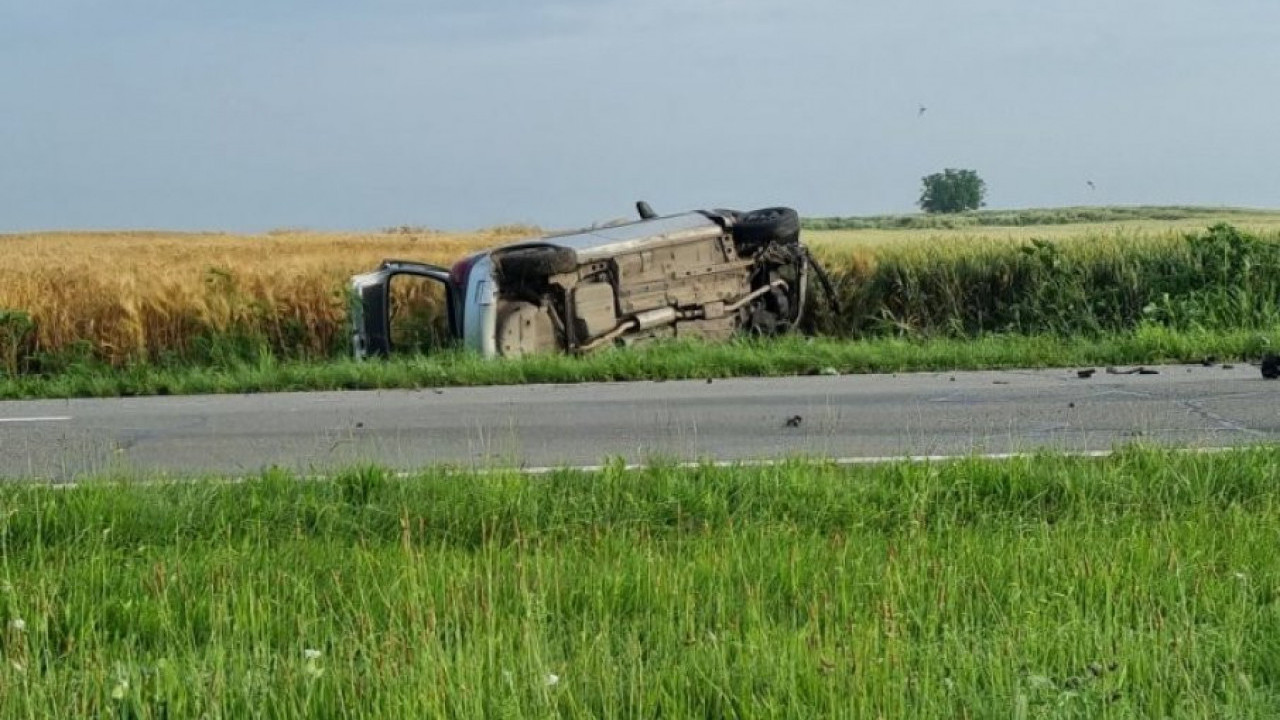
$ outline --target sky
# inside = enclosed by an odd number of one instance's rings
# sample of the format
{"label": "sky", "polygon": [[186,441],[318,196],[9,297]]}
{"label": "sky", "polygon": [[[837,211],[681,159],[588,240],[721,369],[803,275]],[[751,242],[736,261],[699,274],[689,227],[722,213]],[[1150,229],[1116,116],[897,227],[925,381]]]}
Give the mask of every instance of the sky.
{"label": "sky", "polygon": [[659,212],[790,205],[807,217],[914,212],[923,176],[950,167],[974,169],[987,181],[989,208],[1101,204],[1187,204],[1280,207],[1280,8],[1276,0],[1000,0],[863,2],[856,0],[367,0],[358,3],[333,0],[0,0],[0,230],[135,228],[255,231],[286,227],[344,230],[406,225],[461,230],[517,222],[558,229],[629,215],[635,200],[646,199]]}

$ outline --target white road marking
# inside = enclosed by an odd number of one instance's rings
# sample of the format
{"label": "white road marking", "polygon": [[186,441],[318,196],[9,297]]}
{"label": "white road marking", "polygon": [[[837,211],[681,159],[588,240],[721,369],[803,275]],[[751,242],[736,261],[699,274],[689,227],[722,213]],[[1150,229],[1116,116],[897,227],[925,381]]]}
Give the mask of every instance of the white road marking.
{"label": "white road marking", "polygon": [[46,416],[44,417],[28,417],[6,418],[0,418],[0,423],[36,423],[59,422],[65,422],[74,419],[69,416]]}
{"label": "white road marking", "polygon": [[[659,466],[686,469],[705,467],[727,468],[738,467],[770,467],[798,462],[844,466],[885,464],[905,462],[914,463],[948,462],[977,459],[988,460],[1013,460],[1040,457],[1063,456],[1081,458],[1106,458],[1115,454],[1115,450],[1064,451],[1047,448],[1043,451],[936,455],[865,456],[830,458],[821,456],[752,460],[683,461]],[[543,475],[561,471],[600,472],[615,466],[607,465],[582,465],[578,466],[541,466],[506,468],[482,468],[463,472],[488,473],[515,472],[530,475]],[[1174,452],[1182,452],[1195,454],[1224,452],[1249,448],[1248,444],[1233,447],[1173,448]],[[645,470],[655,465],[642,463],[629,463],[620,467],[625,471]],[[396,478],[405,479],[411,478],[420,473],[405,472],[395,474]]]}
{"label": "white road marking", "polygon": [[[780,459],[683,461],[676,463],[628,463],[620,467],[625,472],[639,471],[654,467],[696,468],[703,467],[730,468],[770,467],[794,463],[807,463],[849,466],[900,463],[926,463],[977,460],[1005,461],[1040,457],[1107,458],[1116,454],[1118,450],[1064,451],[1046,448],[1042,451],[935,455],[866,456],[844,457],[802,456]],[[444,469],[464,475],[487,475],[511,473],[529,476],[547,475],[558,472],[598,473],[618,466],[598,464],[570,466],[490,467],[468,468],[454,465],[426,466],[417,471],[397,471],[388,476],[396,480],[410,480],[434,469]],[[118,484],[134,486],[152,486],[199,482],[234,485],[247,483],[258,475],[219,477],[155,477],[136,480],[114,481]],[[1179,454],[1206,454],[1252,450],[1271,445],[1242,444],[1234,446],[1182,447],[1140,446],[1149,449],[1166,450]],[[81,485],[76,481],[62,481],[33,477],[8,478],[9,482],[39,485],[61,490],[73,490]],[[330,482],[334,477],[326,474],[309,474],[296,477],[301,482]]]}

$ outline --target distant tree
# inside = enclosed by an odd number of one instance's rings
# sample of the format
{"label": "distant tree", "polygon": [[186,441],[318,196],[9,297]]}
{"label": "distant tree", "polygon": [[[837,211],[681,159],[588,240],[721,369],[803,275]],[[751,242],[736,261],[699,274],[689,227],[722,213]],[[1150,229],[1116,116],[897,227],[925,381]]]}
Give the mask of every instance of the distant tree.
{"label": "distant tree", "polygon": [[953,213],[976,209],[983,206],[986,190],[985,183],[974,170],[949,168],[942,171],[922,178],[923,188],[918,204],[925,213]]}

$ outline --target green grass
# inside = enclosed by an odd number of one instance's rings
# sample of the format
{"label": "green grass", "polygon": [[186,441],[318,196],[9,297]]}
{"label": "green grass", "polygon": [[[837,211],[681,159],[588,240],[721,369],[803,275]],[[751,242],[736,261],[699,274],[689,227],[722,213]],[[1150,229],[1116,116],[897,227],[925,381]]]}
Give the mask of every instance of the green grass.
{"label": "green grass", "polygon": [[1072,207],[998,210],[991,209],[949,214],[917,214],[806,218],[802,222],[803,228],[813,230],[866,229],[942,229],[976,227],[1013,227],[1154,221],[1164,222],[1185,220],[1272,221],[1280,219],[1280,210],[1225,207],[1187,206],[1078,206]]}
{"label": "green grass", "polygon": [[841,302],[838,315],[818,303],[819,327],[828,335],[862,337],[904,334],[975,337],[990,333],[1055,334],[1066,335],[1124,332],[1148,322],[1172,328],[1224,330],[1280,325],[1280,233],[1253,233],[1220,223],[1202,232],[1180,235],[1111,234],[1091,243],[1085,238],[1056,242],[1033,237],[1026,241],[916,242],[882,246],[865,259],[831,245],[820,251],[832,273]]}
{"label": "green grass", "polygon": [[612,350],[585,356],[544,355],[515,359],[484,359],[469,353],[449,352],[365,362],[351,360],[282,362],[266,355],[253,363],[230,362],[218,367],[187,366],[157,367],[145,364],[122,368],[99,365],[76,366],[47,376],[0,377],[0,399],[18,399],[428,387],[711,378],[883,372],[1199,362],[1211,355],[1223,361],[1255,360],[1272,348],[1280,348],[1280,328],[1227,331],[1178,331],[1149,324],[1135,332],[1088,337],[992,335],[981,338],[878,338],[860,341],[794,337],[765,340],[744,339],[720,344],[677,342],[630,350]]}
{"label": "green grass", "polygon": [[240,484],[91,483],[68,491],[18,483],[0,488],[0,718],[89,717],[938,717],[1275,717],[1280,711],[1280,485],[1280,448],[1204,455],[1131,448],[1103,461],[1061,457],[846,468],[798,462],[773,468],[666,468],[528,477],[428,471],[399,482],[370,467],[316,483],[273,472]]}

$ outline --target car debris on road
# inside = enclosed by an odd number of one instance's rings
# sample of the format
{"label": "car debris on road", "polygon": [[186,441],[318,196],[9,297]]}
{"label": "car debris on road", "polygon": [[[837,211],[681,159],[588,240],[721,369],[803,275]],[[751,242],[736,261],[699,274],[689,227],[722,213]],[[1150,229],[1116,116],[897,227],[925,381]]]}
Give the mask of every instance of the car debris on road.
{"label": "car debris on road", "polygon": [[1280,378],[1280,355],[1269,353],[1263,357],[1260,368],[1263,379],[1275,379]]}
{"label": "car debris on road", "polygon": [[615,345],[628,346],[664,337],[697,337],[720,341],[740,332],[771,336],[796,330],[804,319],[810,276],[815,276],[838,313],[836,297],[827,274],[800,240],[800,217],[792,208],[776,207],[746,212],[722,209],[658,216],[645,202],[638,202],[639,219],[534,238],[470,255],[449,268],[404,260],[385,260],[377,270],[352,277],[351,315],[353,352],[358,359],[392,353],[392,279],[408,275],[443,284],[450,341],[488,357],[554,352],[583,353]]}
{"label": "car debris on road", "polygon": [[1141,366],[1122,370],[1112,366],[1106,366],[1105,373],[1112,375],[1133,375],[1131,374],[1148,375],[1159,374],[1158,370]]}

